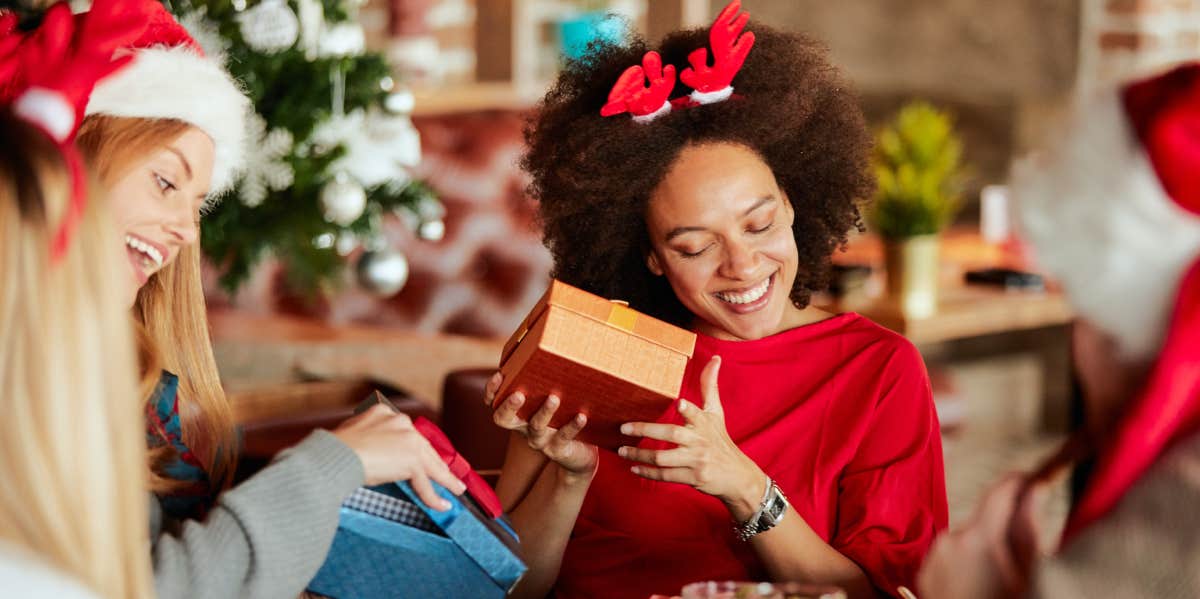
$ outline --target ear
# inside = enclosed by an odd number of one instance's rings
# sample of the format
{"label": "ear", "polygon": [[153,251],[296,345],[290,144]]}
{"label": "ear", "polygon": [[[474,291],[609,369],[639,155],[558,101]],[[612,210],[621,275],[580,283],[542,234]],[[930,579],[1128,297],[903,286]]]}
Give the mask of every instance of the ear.
{"label": "ear", "polygon": [[652,249],[646,253],[646,264],[648,269],[656,276],[663,276],[664,272],[659,261],[657,254]]}

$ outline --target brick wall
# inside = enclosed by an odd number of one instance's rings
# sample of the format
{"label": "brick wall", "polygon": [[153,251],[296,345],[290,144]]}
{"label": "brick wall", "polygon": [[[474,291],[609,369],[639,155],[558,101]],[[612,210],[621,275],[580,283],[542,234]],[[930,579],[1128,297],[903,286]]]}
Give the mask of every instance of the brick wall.
{"label": "brick wall", "polygon": [[874,124],[891,117],[901,104],[915,98],[927,99],[953,111],[966,145],[966,157],[975,175],[964,218],[975,217],[974,193],[980,185],[1005,181],[1012,157],[1038,144],[1040,133],[1058,120],[1071,99],[1078,63],[1081,3],[1093,0],[859,0],[845,3],[825,0],[743,0],[743,5],[760,20],[813,35],[828,44],[833,60],[844,69],[862,95],[866,115]]}
{"label": "brick wall", "polygon": [[1082,92],[1162,70],[1183,61],[1200,59],[1200,0],[1085,0],[1084,33],[1081,37],[1081,65],[1078,84]]}

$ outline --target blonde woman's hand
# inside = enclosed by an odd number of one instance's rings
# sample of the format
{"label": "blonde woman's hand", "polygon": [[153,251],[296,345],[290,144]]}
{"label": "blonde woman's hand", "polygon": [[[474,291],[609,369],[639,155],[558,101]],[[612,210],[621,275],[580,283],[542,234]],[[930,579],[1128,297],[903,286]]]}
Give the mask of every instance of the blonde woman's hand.
{"label": "blonde woman's hand", "polygon": [[543,454],[569,474],[589,478],[594,474],[598,463],[598,447],[576,440],[577,435],[588,424],[585,414],[577,414],[563,427],[556,429],[549,426],[561,402],[557,396],[551,395],[527,422],[517,414],[526,399],[523,393],[515,392],[499,403],[495,403],[495,397],[504,380],[502,374],[497,372],[489,381],[485,389],[485,403],[494,408],[493,419],[496,425],[524,436],[530,448]]}
{"label": "blonde woman's hand", "polygon": [[437,495],[430,481],[435,481],[457,495],[465,491],[465,484],[454,475],[425,438],[415,429],[408,415],[395,412],[383,405],[378,404],[342,423],[332,432],[357,454],[363,465],[367,486],[397,481],[408,481],[423,503],[440,511],[450,510],[451,504]]}
{"label": "blonde woman's hand", "polygon": [[679,411],[686,425],[638,422],[623,424],[621,431],[626,435],[666,441],[677,446],[671,449],[657,450],[622,446],[618,451],[619,455],[638,464],[631,468],[634,473],[647,479],[685,484],[722,500],[729,508],[733,517],[740,521],[748,519],[758,508],[766,488],[767,476],[732,440],[727,431],[717,383],[721,358],[714,356],[701,373],[703,407],[698,407],[686,400],[679,400]]}

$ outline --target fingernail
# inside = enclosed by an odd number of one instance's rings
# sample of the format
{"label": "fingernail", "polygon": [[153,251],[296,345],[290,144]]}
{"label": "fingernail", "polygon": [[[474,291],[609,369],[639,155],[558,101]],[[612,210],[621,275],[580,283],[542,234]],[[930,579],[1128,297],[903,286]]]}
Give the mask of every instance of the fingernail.
{"label": "fingernail", "polygon": [[679,411],[682,412],[686,411],[690,409],[689,402],[683,399],[679,399]]}
{"label": "fingernail", "polygon": [[515,406],[520,406],[524,400],[523,396],[519,395],[515,395],[510,398],[510,402]]}
{"label": "fingernail", "polygon": [[575,418],[576,423],[581,426],[585,425],[586,423],[586,416],[582,414],[577,414]]}
{"label": "fingernail", "polygon": [[451,509],[452,506],[450,502],[445,500],[441,500],[439,503],[439,507],[440,507],[442,511],[446,511],[450,509]]}
{"label": "fingernail", "polygon": [[628,452],[629,447],[623,446],[618,448],[618,455],[622,457],[626,457]]}
{"label": "fingernail", "polygon": [[630,468],[630,471],[635,474],[640,474],[640,469],[638,466],[634,466]]}
{"label": "fingernail", "polygon": [[624,424],[620,427],[620,431],[622,434],[629,435],[633,433],[633,425],[626,423],[628,424]]}

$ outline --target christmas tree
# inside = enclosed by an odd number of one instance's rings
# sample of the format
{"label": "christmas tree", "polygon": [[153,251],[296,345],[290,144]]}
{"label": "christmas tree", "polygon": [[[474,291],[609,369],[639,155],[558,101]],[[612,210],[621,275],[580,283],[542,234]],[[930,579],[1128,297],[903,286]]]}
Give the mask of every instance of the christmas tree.
{"label": "christmas tree", "polygon": [[[283,261],[292,291],[311,296],[330,290],[339,280],[348,255],[363,247],[357,266],[359,282],[379,295],[394,295],[407,279],[407,263],[401,253],[388,247],[381,230],[384,217],[399,217],[426,239],[439,239],[442,233],[443,208],[427,185],[412,179],[408,170],[420,161],[420,138],[411,123],[412,94],[398,87],[382,54],[366,51],[364,31],[357,20],[358,0],[167,0],[163,1],[208,52],[222,52],[231,74],[243,84],[256,109],[245,175],[234,189],[204,217],[200,240],[205,255],[220,269],[222,287],[234,293],[263,258],[272,255]],[[24,28],[36,26],[46,2],[0,0],[0,7],[19,13]]]}
{"label": "christmas tree", "polygon": [[379,294],[390,295],[402,286],[408,270],[402,255],[386,246],[380,227],[387,214],[398,215],[428,238],[440,238],[442,209],[429,187],[411,179],[408,170],[420,160],[419,138],[408,117],[413,95],[397,88],[383,55],[365,50],[364,33],[357,20],[357,0],[265,0],[252,4],[246,0],[167,0],[167,7],[195,32],[199,42],[225,54],[232,74],[244,84],[257,112],[252,139],[255,143],[246,173],[235,192],[205,217],[201,243],[206,256],[222,270],[221,285],[234,292],[263,257],[272,254],[284,262],[292,288],[310,294],[334,284],[349,252],[361,245],[367,250],[358,263],[359,281]]}

